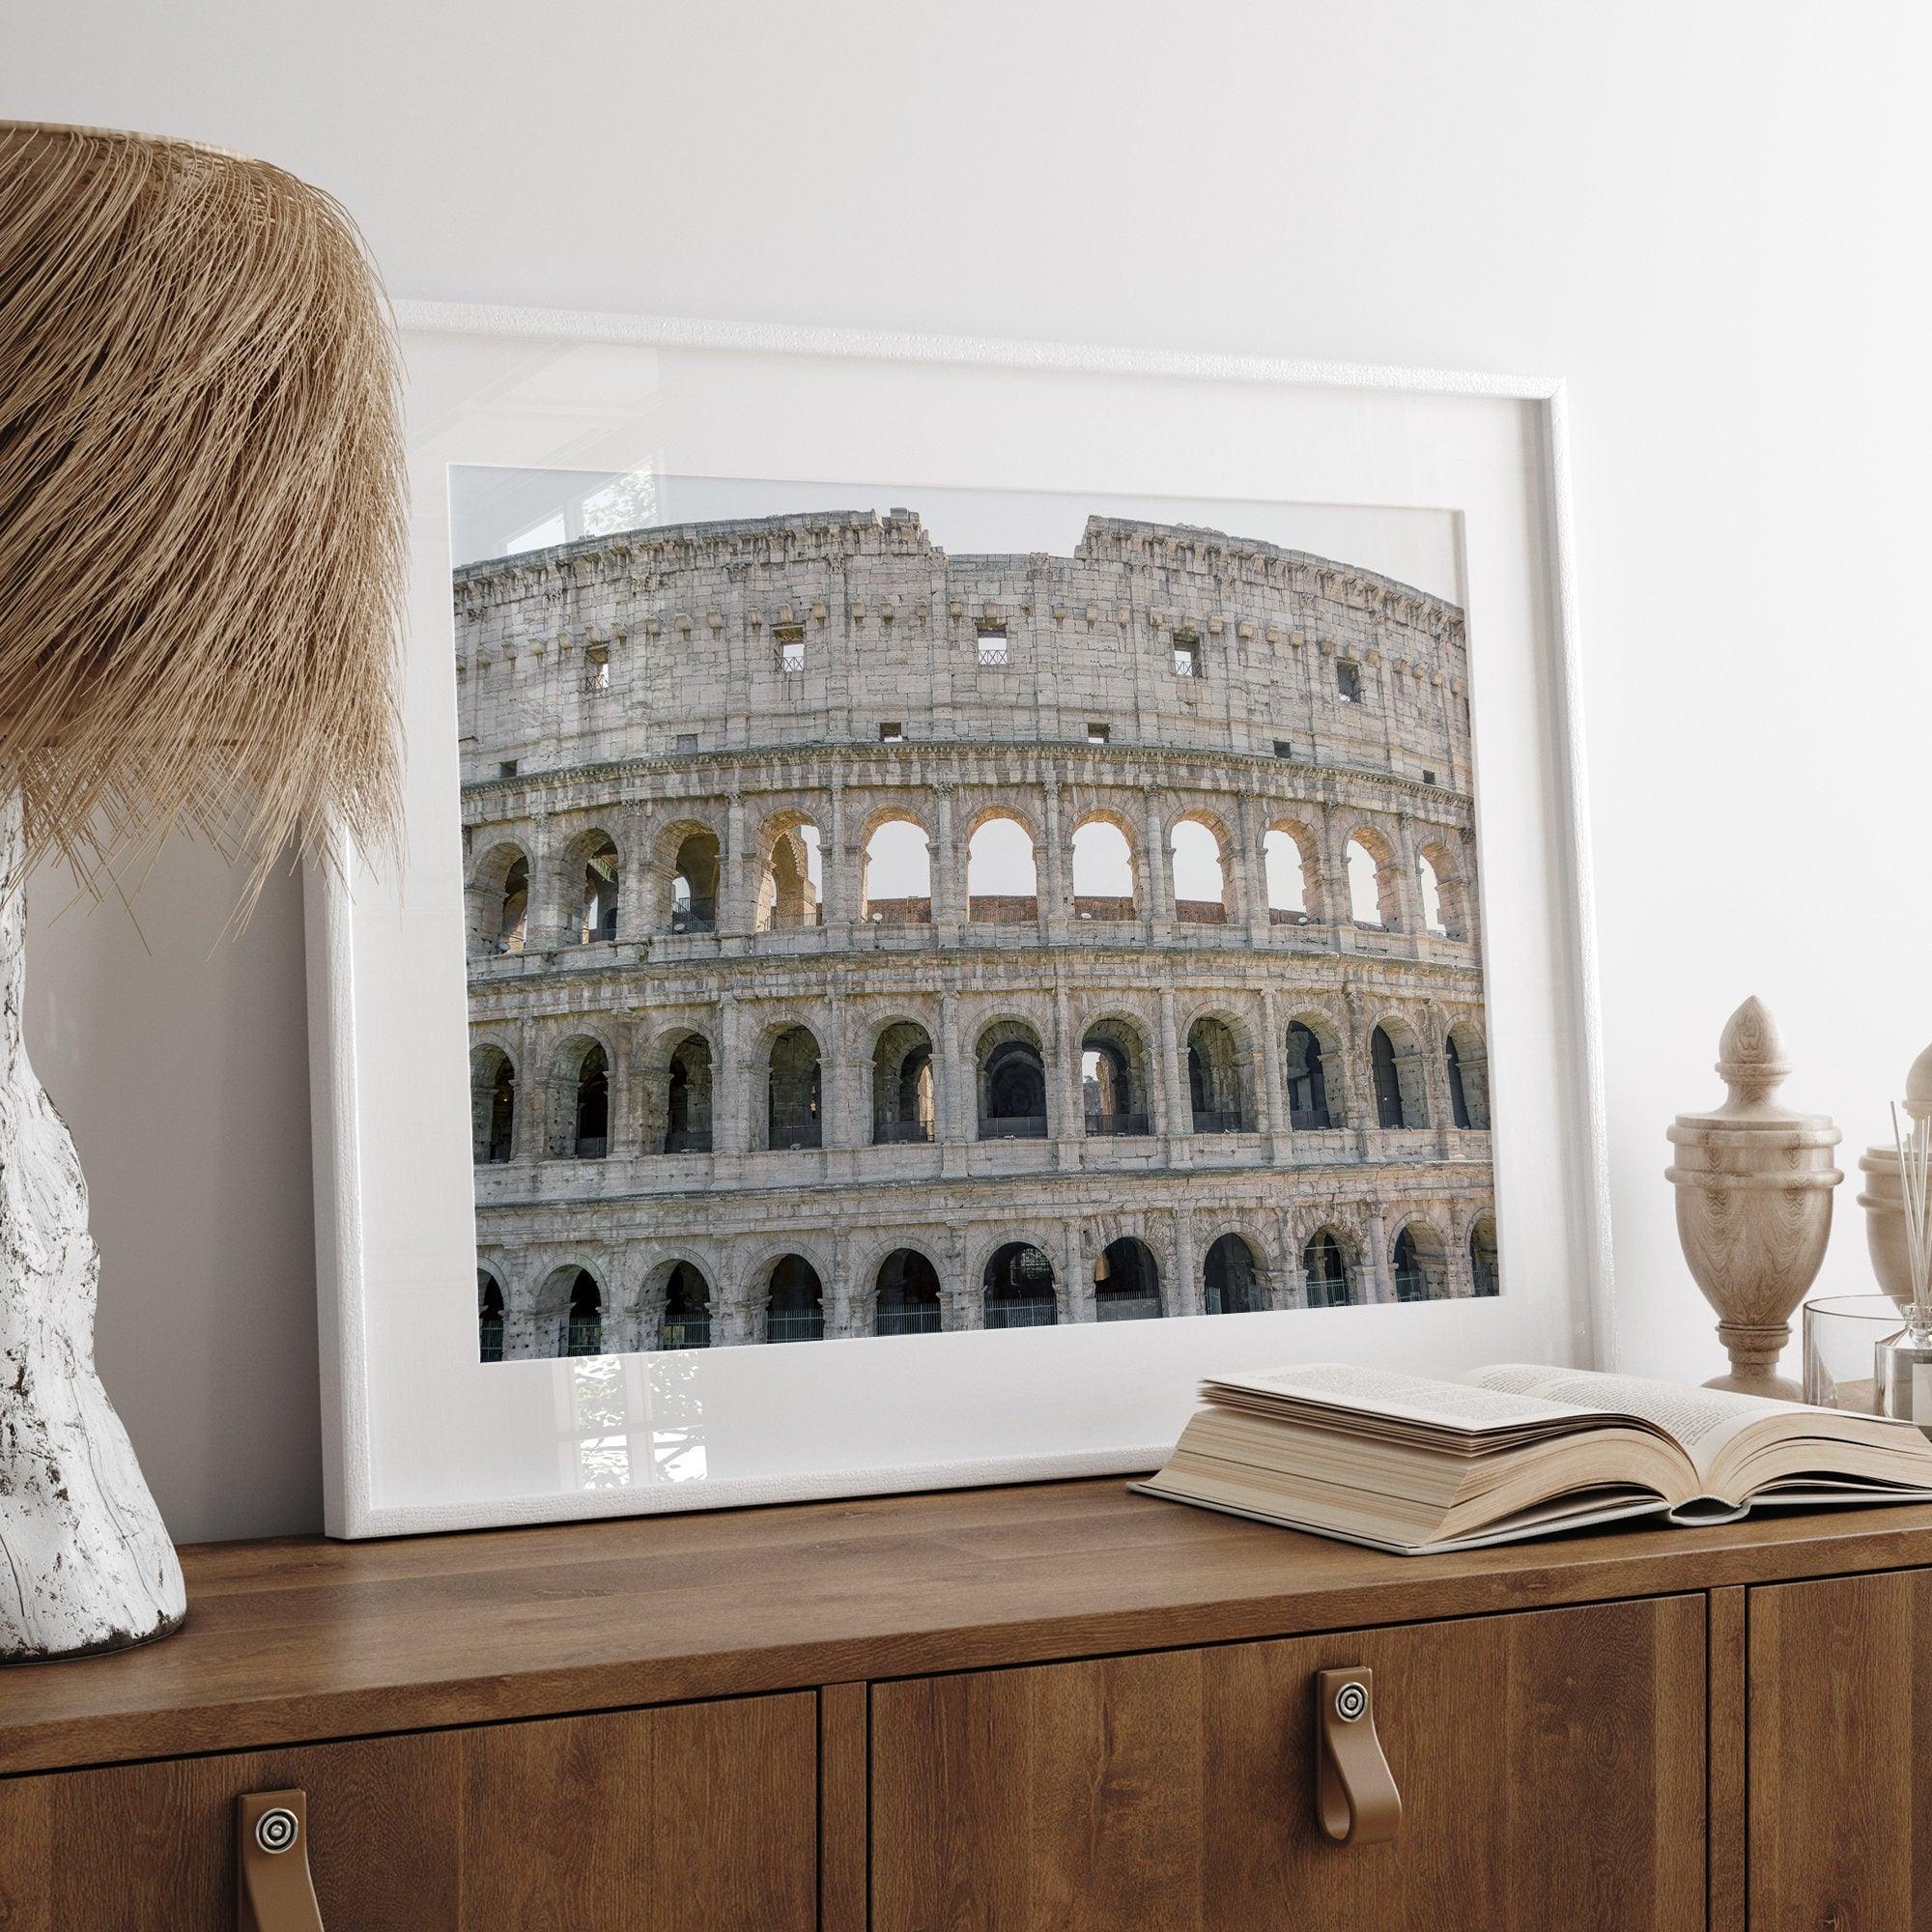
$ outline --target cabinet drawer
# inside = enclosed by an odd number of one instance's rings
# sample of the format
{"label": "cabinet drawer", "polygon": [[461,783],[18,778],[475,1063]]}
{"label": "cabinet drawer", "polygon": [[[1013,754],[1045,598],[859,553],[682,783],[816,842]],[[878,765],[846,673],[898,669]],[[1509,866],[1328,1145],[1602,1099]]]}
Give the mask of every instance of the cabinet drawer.
{"label": "cabinet drawer", "polygon": [[[880,1684],[872,1696],[872,1932],[1230,1932],[1301,1924],[1330,1932],[1571,1932],[1571,1928],[1688,1932],[1705,1924],[1705,1608],[1690,1596]],[[1405,1806],[1395,1839],[1374,1846],[1333,1844],[1315,1823],[1314,1674],[1362,1663],[1374,1669],[1376,1724]]]}
{"label": "cabinet drawer", "polygon": [[815,1697],[803,1692],[0,1780],[0,1925],[16,1932],[224,1932],[235,1924],[234,1799],[244,1792],[298,1787],[307,1791],[309,1861],[327,1932],[738,1932],[745,1926],[809,1932],[816,1918]]}

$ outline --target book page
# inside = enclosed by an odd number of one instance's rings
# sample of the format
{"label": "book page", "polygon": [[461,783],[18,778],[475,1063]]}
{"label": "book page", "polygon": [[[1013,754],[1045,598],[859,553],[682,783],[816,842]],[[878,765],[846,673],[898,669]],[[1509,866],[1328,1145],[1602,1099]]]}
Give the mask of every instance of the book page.
{"label": "book page", "polygon": [[1801,1406],[1754,1396],[1601,1372],[1526,1364],[1506,1364],[1471,1371],[1465,1378],[1469,1384],[1486,1390],[1565,1403],[1647,1420],[1676,1440],[1706,1478],[1723,1448],[1743,1431],[1766,1420],[1789,1423]]}
{"label": "book page", "polygon": [[1461,1432],[1520,1429],[1526,1424],[1595,1420],[1598,1406],[1517,1390],[1506,1384],[1476,1384],[1474,1378],[1450,1381],[1344,1364],[1313,1364],[1246,1376],[1210,1378],[1204,1386],[1210,1399],[1219,1390],[1287,1398],[1298,1403],[1354,1410]]}

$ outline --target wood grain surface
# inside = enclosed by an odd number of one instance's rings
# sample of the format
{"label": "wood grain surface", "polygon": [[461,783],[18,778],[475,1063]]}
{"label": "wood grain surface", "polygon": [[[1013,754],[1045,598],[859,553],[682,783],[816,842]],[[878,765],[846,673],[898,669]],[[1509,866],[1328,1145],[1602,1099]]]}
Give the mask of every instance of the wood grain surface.
{"label": "wood grain surface", "polygon": [[297,1787],[308,1792],[310,1863],[325,1926],[336,1932],[810,1932],[816,1923],[815,1701],[809,1693],[550,1720],[0,1780],[0,1923],[10,1932],[229,1932],[235,1923],[234,1801],[242,1792]]}
{"label": "wood grain surface", "polygon": [[[1688,1597],[916,1680],[874,1687],[873,1897],[874,1932],[1269,1932],[1286,1924],[1350,1932],[1687,1932],[1705,1925],[1705,1600]],[[1375,1722],[1405,1807],[1394,1840],[1371,1846],[1335,1845],[1315,1824],[1312,1681],[1317,1671],[1359,1664],[1375,1671]]]}
{"label": "wood grain surface", "polygon": [[1923,1656],[1932,1617],[1932,1574],[1854,1577],[1753,1591],[1749,1610],[1749,1922],[1752,1932],[1919,1932],[1932,1921],[1932,1791],[1924,1773],[1932,1761],[1932,1674]]}
{"label": "wood grain surface", "polygon": [[1704,1529],[1623,1530],[1430,1559],[1397,1558],[1128,1494],[1120,1481],[1102,1480],[349,1545],[315,1539],[202,1547],[185,1552],[191,1618],[180,1635],[124,1655],[0,1672],[0,1774],[798,1688],[934,1670],[953,1670],[1932,1563],[1932,1510],[1918,1507],[1788,1516]]}

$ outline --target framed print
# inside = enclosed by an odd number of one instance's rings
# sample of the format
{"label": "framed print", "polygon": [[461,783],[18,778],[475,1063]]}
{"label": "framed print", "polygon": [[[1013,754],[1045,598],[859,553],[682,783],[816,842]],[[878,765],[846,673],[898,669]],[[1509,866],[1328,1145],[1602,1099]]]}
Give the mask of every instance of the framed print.
{"label": "framed print", "polygon": [[1441,1374],[1497,1358],[1606,1363],[1612,1345],[1559,385],[1550,383],[419,305],[403,308],[414,515],[405,688],[409,855],[397,875],[347,862],[309,884],[328,1528],[348,1536],[1151,1468],[1171,1447],[1202,1375],[1337,1358]]}

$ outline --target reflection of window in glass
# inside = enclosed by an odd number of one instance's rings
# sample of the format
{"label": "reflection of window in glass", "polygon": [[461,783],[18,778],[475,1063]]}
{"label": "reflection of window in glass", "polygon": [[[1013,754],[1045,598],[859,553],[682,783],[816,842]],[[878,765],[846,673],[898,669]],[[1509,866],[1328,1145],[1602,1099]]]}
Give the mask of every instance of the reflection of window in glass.
{"label": "reflection of window in glass", "polygon": [[569,538],[564,514],[559,511],[506,540],[503,551],[506,556],[563,544]]}
{"label": "reflection of window in glass", "polygon": [[1177,632],[1173,640],[1174,674],[1179,678],[1198,678],[1203,674],[1201,641],[1198,634],[1187,632]]}
{"label": "reflection of window in glass", "polygon": [[1337,690],[1341,702],[1355,703],[1361,701],[1362,691],[1359,666],[1355,662],[1348,660],[1338,660],[1336,665]]}
{"label": "reflection of window in glass", "polygon": [[779,668],[785,673],[802,672],[806,668],[806,645],[805,631],[803,625],[779,625],[774,628],[773,637]]}
{"label": "reflection of window in glass", "polygon": [[978,657],[980,668],[1004,668],[1009,662],[1009,642],[1007,627],[1004,623],[981,622],[978,628]]}
{"label": "reflection of window in glass", "polygon": [[583,498],[581,507],[582,534],[588,538],[636,529],[656,521],[657,502],[654,477],[648,468],[625,474]]}

